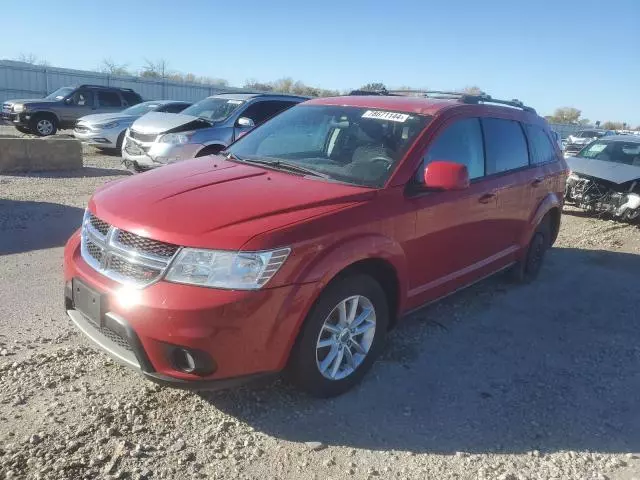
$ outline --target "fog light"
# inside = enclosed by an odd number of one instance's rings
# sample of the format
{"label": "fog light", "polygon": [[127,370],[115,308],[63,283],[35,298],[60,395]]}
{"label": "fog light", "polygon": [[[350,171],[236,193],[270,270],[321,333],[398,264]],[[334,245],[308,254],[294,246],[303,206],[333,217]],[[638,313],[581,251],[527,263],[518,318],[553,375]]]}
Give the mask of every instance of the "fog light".
{"label": "fog light", "polygon": [[176,348],[174,351],[174,358],[175,366],[180,370],[186,373],[193,373],[196,368],[196,361],[194,357],[190,352],[185,349],[181,348]]}
{"label": "fog light", "polygon": [[174,369],[182,372],[201,376],[205,376],[211,374],[216,371],[217,367],[215,362],[208,353],[202,350],[177,346],[167,345],[167,356],[171,363]]}

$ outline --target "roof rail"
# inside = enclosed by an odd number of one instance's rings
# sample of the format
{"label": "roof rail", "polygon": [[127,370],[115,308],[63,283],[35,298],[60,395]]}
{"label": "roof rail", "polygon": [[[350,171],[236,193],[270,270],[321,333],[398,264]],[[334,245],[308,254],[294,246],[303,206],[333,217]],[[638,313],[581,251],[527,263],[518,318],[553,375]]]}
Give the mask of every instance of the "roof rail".
{"label": "roof rail", "polygon": [[526,105],[521,101],[516,99],[510,100],[505,100],[495,99],[484,92],[473,94],[462,92],[434,90],[389,90],[384,89],[375,91],[355,90],[350,93],[350,95],[378,95],[401,96],[417,96],[429,98],[455,99],[468,104],[489,103],[508,106],[521,109],[531,113],[536,113],[535,109]]}
{"label": "roof rail", "polygon": [[93,88],[112,89],[117,90],[134,92],[134,90],[130,88],[120,87],[102,85],[86,84],[82,84],[77,87],[78,88]]}

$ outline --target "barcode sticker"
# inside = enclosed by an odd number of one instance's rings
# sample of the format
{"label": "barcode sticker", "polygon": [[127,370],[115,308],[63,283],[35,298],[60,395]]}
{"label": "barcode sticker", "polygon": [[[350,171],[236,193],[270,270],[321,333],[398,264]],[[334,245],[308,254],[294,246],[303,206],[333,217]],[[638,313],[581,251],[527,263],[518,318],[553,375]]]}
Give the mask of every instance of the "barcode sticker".
{"label": "barcode sticker", "polygon": [[244,102],[240,100],[239,100],[228,100],[227,103],[230,104],[240,104]]}
{"label": "barcode sticker", "polygon": [[362,116],[362,118],[366,118],[386,120],[391,121],[403,123],[410,117],[410,115],[393,112],[386,111],[368,110]]}

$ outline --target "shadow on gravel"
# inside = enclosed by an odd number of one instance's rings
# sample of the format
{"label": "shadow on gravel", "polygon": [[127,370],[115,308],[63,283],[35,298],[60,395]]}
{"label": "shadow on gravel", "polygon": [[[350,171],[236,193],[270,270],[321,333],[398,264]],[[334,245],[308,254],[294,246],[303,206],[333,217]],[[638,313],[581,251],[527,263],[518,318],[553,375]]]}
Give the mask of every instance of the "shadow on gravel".
{"label": "shadow on gravel", "polygon": [[54,203],[0,199],[0,255],[5,255],[63,246],[74,231],[82,225],[83,209]]}
{"label": "shadow on gravel", "polygon": [[258,430],[281,439],[300,442],[309,441],[362,448],[452,454],[459,451],[472,453],[577,450],[604,452],[640,452],[640,295],[638,291],[640,256],[623,253],[558,248],[551,251],[539,280],[527,286],[512,286],[503,277],[494,277],[405,319],[392,335],[385,357],[376,364],[359,388],[333,400],[317,400],[306,396],[279,382],[262,388],[249,388],[201,395],[214,406],[241,419]]}

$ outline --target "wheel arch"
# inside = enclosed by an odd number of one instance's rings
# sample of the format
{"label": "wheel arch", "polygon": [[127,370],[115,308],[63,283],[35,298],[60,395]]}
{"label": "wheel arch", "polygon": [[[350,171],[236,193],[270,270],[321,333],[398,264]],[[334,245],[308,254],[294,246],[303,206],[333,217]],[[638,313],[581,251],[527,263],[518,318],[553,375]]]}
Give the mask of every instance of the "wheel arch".
{"label": "wheel arch", "polygon": [[[220,142],[214,141],[209,143],[205,143],[202,149],[197,152],[196,157],[210,155],[208,154],[213,154],[218,153],[226,148],[226,144]],[[204,152],[212,152],[210,153],[202,153]]]}
{"label": "wheel arch", "polygon": [[561,216],[561,211],[563,202],[556,192],[551,192],[541,200],[536,209],[531,215],[528,223],[520,239],[520,246],[524,248],[528,245],[534,232],[539,224],[548,214],[551,222],[551,239],[550,246],[554,243],[557,237],[559,231]]}
{"label": "wheel arch", "polygon": [[379,283],[387,295],[390,308],[390,326],[394,326],[400,314],[404,310],[407,288],[406,282],[407,274],[406,258],[399,244],[387,237],[380,235],[364,235],[347,241],[343,240],[331,248],[324,249],[324,254],[316,258],[299,276],[297,283],[317,282],[318,286],[315,302],[328,285],[353,273],[363,273],[369,275]]}

